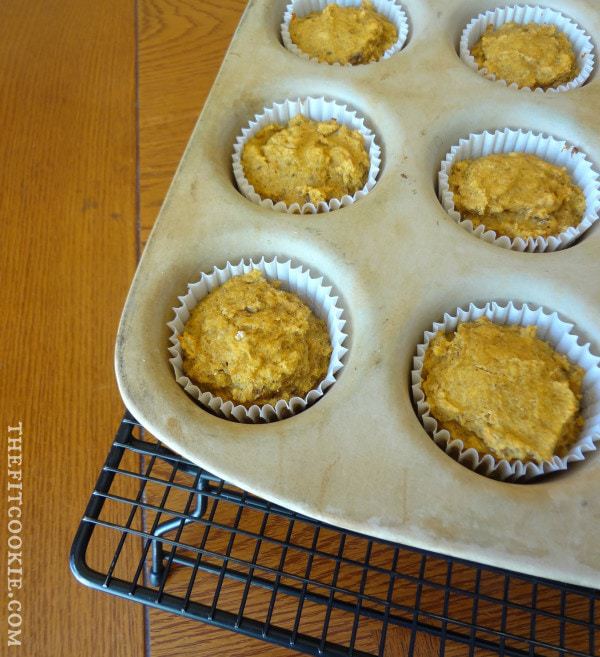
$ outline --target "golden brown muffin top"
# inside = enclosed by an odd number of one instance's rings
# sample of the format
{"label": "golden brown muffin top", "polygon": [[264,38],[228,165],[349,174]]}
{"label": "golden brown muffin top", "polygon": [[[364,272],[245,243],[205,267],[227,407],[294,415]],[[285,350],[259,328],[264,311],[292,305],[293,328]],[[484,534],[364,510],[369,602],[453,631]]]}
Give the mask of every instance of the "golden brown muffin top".
{"label": "golden brown muffin top", "polygon": [[497,29],[490,25],[471,51],[476,62],[480,68],[485,68],[499,79],[505,80],[508,84],[516,83],[518,87],[541,88],[545,89],[558,86],[575,78],[579,72],[575,53],[569,39],[553,25],[531,23],[525,24],[517,24],[510,22]]}
{"label": "golden brown muffin top", "polygon": [[183,355],[183,371],[204,392],[210,392],[223,400],[245,405],[275,403],[280,399],[287,400],[294,396],[303,397],[326,377],[332,350],[326,326],[296,294],[278,289],[279,281],[267,281],[259,270],[254,270],[248,274],[235,276],[203,298],[193,310],[179,339]]}
{"label": "golden brown muffin top", "polygon": [[388,49],[396,42],[398,35],[395,25],[373,9],[371,2],[363,2],[360,7],[342,7],[335,4],[329,4],[321,11],[311,13],[303,17],[293,15],[289,26],[289,30],[292,41],[300,50],[322,62],[346,64],[364,64],[379,60]]}
{"label": "golden brown muffin top", "polygon": [[546,342],[538,338],[535,326],[523,327],[496,324],[485,318],[476,321],[460,324],[454,333],[438,333],[431,341],[425,353],[423,368],[423,390],[432,415],[438,421],[439,427],[448,430],[452,438],[461,439],[466,448],[474,447],[480,454],[489,453],[497,459],[543,462],[556,454],[564,454],[577,439],[583,424],[580,412],[584,371],[557,352]]}
{"label": "golden brown muffin top", "polygon": [[301,206],[308,202],[315,203],[353,194],[363,188],[368,178],[370,162],[362,134],[339,123],[334,119],[320,122],[311,120],[298,114],[286,125],[272,124],[265,126],[245,143],[241,158],[244,174],[257,193],[263,198],[269,198],[276,202],[283,201],[289,205],[297,203]]}
{"label": "golden brown muffin top", "polygon": [[583,192],[572,180],[566,168],[554,165],[534,155],[523,153],[511,152],[490,155],[471,160],[464,160],[453,163],[449,177],[449,187],[453,194],[454,206],[463,219],[470,219],[474,226],[481,224],[501,235],[523,238],[556,235],[570,227],[579,225],[584,215],[586,202]]}

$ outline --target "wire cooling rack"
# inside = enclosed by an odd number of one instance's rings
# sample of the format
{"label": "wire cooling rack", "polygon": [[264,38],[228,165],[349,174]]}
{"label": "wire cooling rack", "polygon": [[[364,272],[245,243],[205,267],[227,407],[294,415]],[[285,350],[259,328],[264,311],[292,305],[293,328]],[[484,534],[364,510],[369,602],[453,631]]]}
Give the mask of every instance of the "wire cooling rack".
{"label": "wire cooling rack", "polygon": [[[598,655],[600,628],[600,593],[482,565],[376,539],[329,526],[253,496],[209,474],[150,438],[129,414],[125,414],[76,535],[71,552],[71,569],[81,583],[96,589],[309,654],[335,657],[404,656],[573,655],[581,657]],[[367,494],[377,494],[375,481]]]}

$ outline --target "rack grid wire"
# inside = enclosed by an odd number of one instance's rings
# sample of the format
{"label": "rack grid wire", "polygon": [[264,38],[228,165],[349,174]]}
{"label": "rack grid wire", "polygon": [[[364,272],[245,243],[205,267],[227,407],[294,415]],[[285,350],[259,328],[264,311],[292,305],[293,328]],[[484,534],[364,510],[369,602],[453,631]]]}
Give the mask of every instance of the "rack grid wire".
{"label": "rack grid wire", "polygon": [[386,541],[335,528],[253,496],[195,466],[157,442],[127,413],[122,421],[73,542],[70,558],[71,570],[82,584],[134,601],[312,655],[332,657],[360,657],[435,654],[445,657],[503,655],[519,657],[567,655],[586,657],[599,655],[600,592],[520,574]]}

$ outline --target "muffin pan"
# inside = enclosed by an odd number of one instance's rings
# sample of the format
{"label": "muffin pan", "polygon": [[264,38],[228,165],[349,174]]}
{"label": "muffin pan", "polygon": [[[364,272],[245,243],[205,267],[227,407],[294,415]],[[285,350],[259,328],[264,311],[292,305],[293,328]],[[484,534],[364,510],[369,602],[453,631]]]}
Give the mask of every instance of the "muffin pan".
{"label": "muffin pan", "polygon": [[[466,232],[449,217],[437,199],[436,180],[442,159],[459,139],[472,133],[512,127],[548,133],[584,151],[597,170],[600,162],[599,106],[600,84],[596,71],[583,87],[552,95],[513,90],[479,76],[458,58],[459,35],[473,16],[497,5],[484,1],[405,0],[402,4],[410,21],[410,36],[403,50],[384,61],[355,67],[333,67],[304,60],[283,48],[278,32],[287,1],[250,2],[191,138],[140,263],[123,312],[116,344],[116,377],[126,406],[161,441],[206,469],[254,493],[321,520],[375,536],[544,577],[600,588],[600,457],[597,450],[563,472],[526,485],[503,483],[474,473],[448,457],[427,434],[416,415],[410,389],[412,358],[425,330],[455,308],[493,300],[540,305],[574,324],[577,334],[600,354],[600,230],[598,221],[574,244],[553,253],[519,253],[494,245]],[[267,424],[240,424],[212,415],[192,400],[176,382],[169,360],[169,322],[187,285],[218,265],[263,256],[289,258],[321,273],[339,294],[348,324],[344,369],[323,398],[296,416]],[[283,99],[322,95],[356,109],[376,134],[383,154],[376,187],[354,204],[326,214],[293,215],[260,206],[246,199],[235,187],[230,156],[237,135],[261,109]],[[591,0],[544,3],[572,17],[595,40],[600,33],[600,12]]]}

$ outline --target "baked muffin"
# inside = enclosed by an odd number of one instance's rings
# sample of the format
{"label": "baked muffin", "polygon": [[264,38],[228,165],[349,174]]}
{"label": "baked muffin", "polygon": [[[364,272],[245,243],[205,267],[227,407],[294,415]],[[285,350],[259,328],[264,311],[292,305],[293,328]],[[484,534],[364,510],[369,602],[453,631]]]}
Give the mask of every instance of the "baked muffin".
{"label": "baked muffin", "polygon": [[293,13],[289,26],[289,31],[292,42],[303,52],[321,62],[358,65],[376,61],[398,40],[398,32],[395,25],[375,10],[370,2],[366,1],[359,7],[342,7],[336,4],[329,4],[321,11],[313,12],[301,18]]}
{"label": "baked muffin", "polygon": [[370,160],[362,134],[339,123],[334,119],[326,121],[314,121],[298,114],[286,125],[272,124],[265,126],[245,143],[241,156],[243,171],[248,181],[262,198],[269,198],[276,202],[283,201],[289,205],[297,203],[301,206],[308,202],[317,203],[352,194],[363,188],[368,179]]}
{"label": "baked muffin", "polygon": [[497,79],[505,80],[509,84],[516,83],[519,88],[523,87],[547,89],[560,86],[575,78],[579,72],[575,52],[568,38],[553,25],[532,23],[520,24],[509,22],[496,29],[490,24],[486,31],[471,50],[473,56],[478,66],[495,75]]}
{"label": "baked muffin", "polygon": [[579,225],[585,213],[586,201],[583,192],[572,180],[566,168],[554,165],[534,155],[523,153],[511,152],[494,154],[475,159],[458,161],[453,164],[449,177],[449,188],[453,195],[454,206],[464,220],[469,219],[475,227],[481,224],[501,235],[516,238],[558,235],[569,227]]}
{"label": "baked muffin", "polygon": [[584,371],[536,336],[536,326],[498,325],[483,317],[476,321],[460,324],[454,333],[438,333],[430,342],[424,356],[422,372],[422,387],[431,414],[437,421],[440,429],[446,429],[453,439],[460,439],[466,448],[474,448],[481,454],[490,454],[497,459],[543,462],[556,454],[563,456],[576,441],[583,425],[580,409]]}
{"label": "baked muffin", "polygon": [[303,397],[326,377],[332,351],[326,323],[314,315],[310,308],[295,294],[279,289],[279,282],[265,279],[260,271],[254,270],[248,274],[235,276],[203,298],[193,310],[179,338],[182,354],[184,373],[204,392],[209,392],[223,400],[245,405],[275,404],[280,399],[288,400],[295,396]]}

